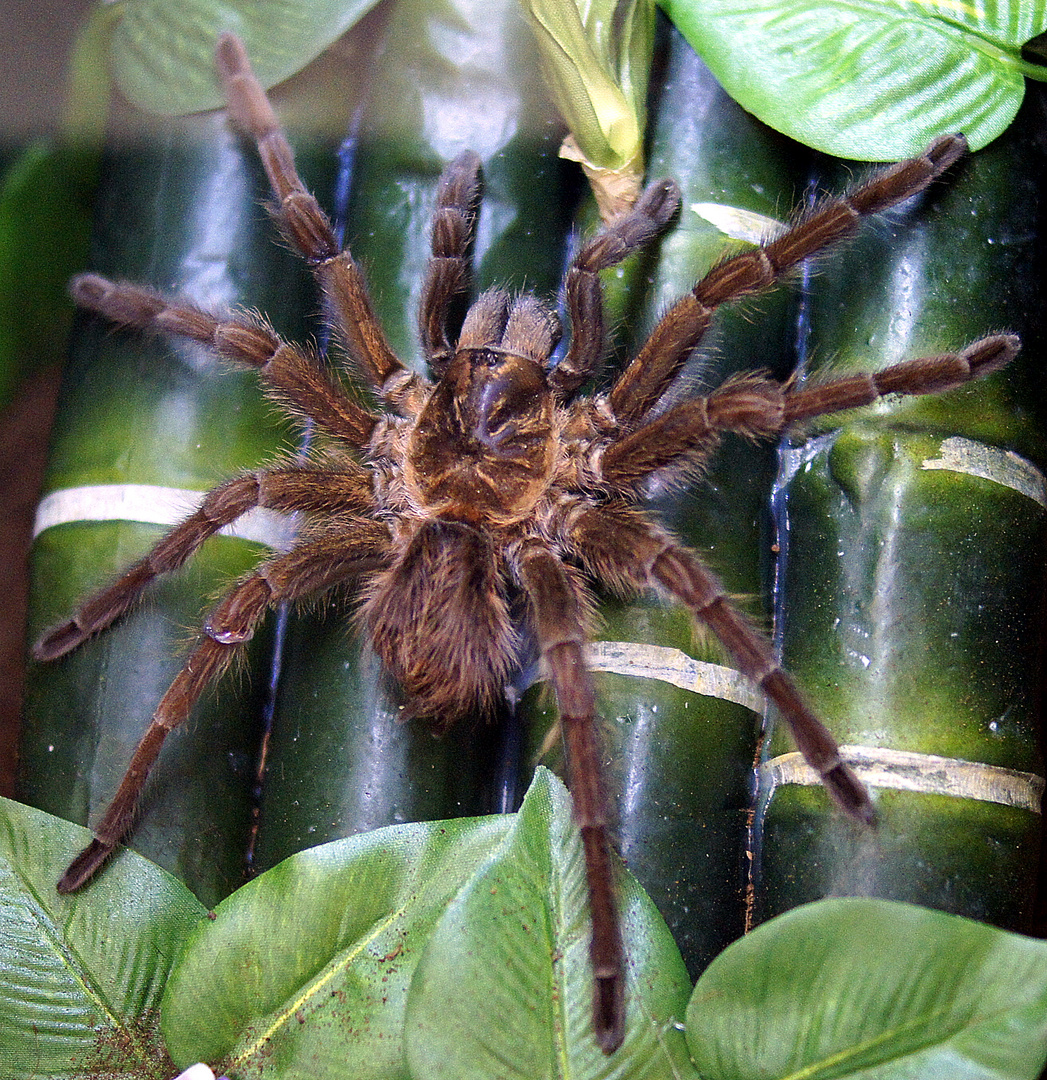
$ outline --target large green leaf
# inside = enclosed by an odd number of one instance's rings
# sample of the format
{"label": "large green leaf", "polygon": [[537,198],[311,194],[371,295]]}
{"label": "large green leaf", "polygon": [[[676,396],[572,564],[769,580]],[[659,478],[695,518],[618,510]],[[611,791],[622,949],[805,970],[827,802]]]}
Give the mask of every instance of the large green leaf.
{"label": "large green leaf", "polygon": [[1043,78],[1047,69],[1022,60],[1021,45],[1047,29],[1047,6],[1040,0],[988,0],[984,3],[920,0],[661,0],[662,5],[733,98],[763,121],[799,141],[837,156],[867,160],[892,160],[915,154],[936,135],[962,130],[975,150],[985,145],[1006,129],[1024,97],[1024,75]]}
{"label": "large green leaf", "polygon": [[588,954],[590,930],[583,852],[566,790],[550,771],[540,768],[501,851],[477,873],[442,916],[421,958],[409,995],[405,1039],[408,1066],[414,1080],[438,1076],[532,1080],[559,1077],[683,1078],[693,1075],[678,1022],[685,1008],[690,984],[680,954],[654,905],[630,876],[622,874],[620,902],[627,945],[626,1034],[623,1046],[610,1057],[599,1051],[592,1028],[592,980]]}
{"label": "large green leaf", "polygon": [[224,102],[215,77],[214,54],[216,38],[221,31],[235,31],[243,40],[259,78],[267,88],[291,76],[316,57],[373,6],[377,0],[177,0],[124,0],[122,17],[113,31],[111,59],[114,77],[122,92],[139,107],[160,114],[183,114],[217,107]]}
{"label": "large green leaf", "polygon": [[173,1059],[183,1068],[199,1060],[221,1061],[232,1078],[255,1076],[325,1080],[405,1077],[402,1061],[403,1012],[410,978],[432,926],[475,868],[498,846],[512,819],[489,817],[428,824],[393,826],[326,844],[290,857],[217,905],[214,920],[199,926],[171,977],[163,1005],[163,1030]]}
{"label": "large green leaf", "polygon": [[838,899],[806,905],[770,921],[726,949],[700,977],[687,1012],[687,1036],[695,1063],[704,1080],[841,1080],[1035,1080],[1047,1058],[1047,944],[966,919],[900,903],[871,899]]}
{"label": "large green leaf", "polygon": [[124,849],[97,882],[74,896],[59,896],[54,885],[68,861],[90,838],[88,830],[17,803],[0,799],[0,1080],[53,1080],[97,1074],[162,1080],[174,1072],[158,1034],[159,1003],[173,955],[193,925],[204,918],[204,909],[182,884],[150,862]]}

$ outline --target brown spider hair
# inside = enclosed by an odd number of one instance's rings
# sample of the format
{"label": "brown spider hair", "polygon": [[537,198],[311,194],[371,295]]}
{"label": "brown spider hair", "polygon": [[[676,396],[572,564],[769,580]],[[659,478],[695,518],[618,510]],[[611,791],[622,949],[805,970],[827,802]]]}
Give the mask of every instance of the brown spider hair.
{"label": "brown spider hair", "polygon": [[801,750],[843,812],[867,826],[875,820],[869,796],[774,655],[770,642],[739,612],[697,554],[678,543],[641,505],[646,483],[705,462],[725,431],[765,439],[811,417],[871,403],[887,393],[923,394],[950,389],[999,369],[1018,352],[1016,337],[989,336],[955,353],[912,360],[877,373],[845,376],[806,389],[755,373],[732,379],[710,394],[662,404],[720,304],[769,288],[800,261],[847,236],[861,219],[921,191],[966,151],[963,136],[940,137],[923,154],[885,170],[844,197],[828,202],[767,243],[722,262],[670,308],[605,394],[579,395],[603,358],[604,334],[600,272],[652,241],[676,213],[680,195],[671,180],[649,186],[632,209],[582,246],[566,274],[564,293],[572,338],[561,360],[551,362],[561,324],[553,309],[533,296],[488,290],[473,303],[456,333],[449,313],[469,295],[468,251],[480,194],[480,160],[466,152],[450,164],[440,184],[420,316],[420,343],[435,381],[411,372],[392,351],[373,312],[360,270],[297,175],[292,153],[238,38],[227,34],[218,43],[217,62],[232,117],[255,140],[276,199],[275,216],[285,236],[311,266],[348,361],[347,376],[370,389],[386,411],[368,409],[306,350],[282,340],[260,316],[219,317],[139,287],[85,274],[71,284],[77,303],[127,327],[189,336],[233,363],[256,368],[267,390],[294,413],[313,422],[325,446],[306,461],[285,461],[227,480],[116,582],[85,600],[69,620],[45,633],[33,650],[38,661],[54,660],[121,617],[151,580],[184,564],[210,536],[256,506],[300,514],[305,521],[292,549],[267,560],[233,586],[207,618],[201,637],[158,708],[90,845],[74,860],[57,886],[62,893],[78,889],[96,873],[129,829],[143,784],[167,734],[184,722],[206,685],[226,670],[271,606],[348,587],[362,597],[361,623],[385,666],[401,683],[415,713],[441,726],[499,700],[517,662],[519,641],[509,605],[517,595],[557,701],[590,886],[595,1038],[608,1053],[623,1040],[624,968],[593,685],[585,657],[594,581],[621,595],[654,588],[712,628],[735,663],[777,706]]}

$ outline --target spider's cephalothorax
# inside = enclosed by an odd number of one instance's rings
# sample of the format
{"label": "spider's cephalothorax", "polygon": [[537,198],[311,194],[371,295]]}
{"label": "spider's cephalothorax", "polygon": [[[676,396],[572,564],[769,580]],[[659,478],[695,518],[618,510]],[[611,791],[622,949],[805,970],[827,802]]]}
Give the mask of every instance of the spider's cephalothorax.
{"label": "spider's cephalothorax", "polygon": [[444,723],[477,708],[489,708],[504,690],[518,652],[506,595],[520,543],[533,531],[537,507],[548,499],[559,454],[561,419],[544,368],[559,336],[559,320],[532,296],[515,299],[493,289],[473,304],[442,377],[390,453],[393,473],[385,496],[403,516],[396,561],[370,583],[364,616],[380,658],[406,689],[412,711]]}
{"label": "spider's cephalothorax", "polygon": [[734,607],[713,574],[641,509],[640,493],[653,476],[700,465],[725,431],[766,438],[810,417],[871,403],[887,393],[919,394],[947,390],[999,369],[1018,352],[1016,337],[989,336],[961,350],[802,388],[755,374],[732,379],[715,391],[667,406],[662,401],[721,303],[768,288],[797,263],[851,232],[859,219],[919,192],[966,151],[962,135],[939,138],[922,155],[887,169],[843,198],[828,202],[768,243],[720,263],[665,314],[641,349],[603,396],[585,399],[576,393],[600,363],[604,335],[599,274],[654,238],[675,213],[680,197],[671,181],[650,186],[631,211],[583,246],[568,271],[564,290],[572,340],[559,364],[550,365],[560,321],[537,298],[490,291],[474,302],[456,336],[447,314],[469,291],[467,256],[479,194],[479,161],[467,152],[450,165],[440,185],[420,321],[420,340],[436,384],[409,372],[387,344],[350,253],[339,250],[327,219],[296,174],[292,154],[238,38],[224,35],[216,56],[231,114],[255,140],[275,194],[279,226],[315,271],[352,376],[368,385],[388,411],[380,416],[363,407],[308,352],[281,340],[263,320],[245,315],[224,319],[145,289],[84,274],[71,286],[77,302],[121,324],[189,336],[233,362],[257,368],[267,389],[325,437],[326,451],[301,464],[285,462],[231,479],[209,492],[200,508],[109,587],[88,598],[67,622],[46,633],[34,648],[37,660],[54,660],[119,618],[154,577],[180,567],[207,538],[255,506],[297,513],[306,521],[292,550],[272,557],[235,585],[209,616],[196,648],[162,700],[92,843],[73,861],[58,885],[63,893],[78,889],[99,869],[130,827],[139,794],[167,733],[182,723],[207,684],[226,670],[270,606],[350,587],[363,597],[362,622],[382,661],[402,684],[415,713],[443,724],[499,698],[518,655],[509,601],[518,595],[557,700],[590,882],[595,1037],[608,1053],[622,1042],[624,961],[616,907],[592,683],[584,658],[592,581],[625,595],[652,588],[687,608],[717,634],[734,662],[778,707],[801,750],[843,812],[868,825],[875,819],[867,792],[840,758],[835,742],[775,660],[770,643]]}

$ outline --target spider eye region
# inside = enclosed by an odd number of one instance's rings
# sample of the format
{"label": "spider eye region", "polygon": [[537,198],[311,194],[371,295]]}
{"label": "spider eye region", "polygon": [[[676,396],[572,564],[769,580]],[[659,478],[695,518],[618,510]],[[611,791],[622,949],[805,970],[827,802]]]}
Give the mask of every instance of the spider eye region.
{"label": "spider eye region", "polygon": [[408,473],[420,504],[442,516],[507,524],[524,519],[550,484],[556,447],[553,397],[543,369],[534,359],[497,349],[460,348],[421,413],[410,436]]}

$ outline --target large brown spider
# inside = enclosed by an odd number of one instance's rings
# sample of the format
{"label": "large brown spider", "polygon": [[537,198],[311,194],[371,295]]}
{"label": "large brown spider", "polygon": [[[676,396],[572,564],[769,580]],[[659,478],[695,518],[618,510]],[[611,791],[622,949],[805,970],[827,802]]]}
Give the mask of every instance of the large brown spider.
{"label": "large brown spider", "polygon": [[509,598],[519,594],[558,704],[589,881],[595,1036],[605,1052],[615,1050],[623,1036],[623,947],[616,909],[607,798],[601,773],[592,679],[583,660],[593,602],[587,579],[622,595],[653,588],[685,606],[714,631],[735,663],[779,709],[799,747],[843,812],[864,824],[875,820],[869,797],[774,656],[769,641],[739,613],[697,555],[674,540],[640,505],[645,485],[655,476],[695,470],[711,455],[723,431],[763,439],[814,416],[871,403],[886,393],[924,394],[954,388],[1008,364],[1020,346],[1013,335],[988,336],[957,353],[919,359],[801,389],[754,373],[731,379],[712,393],[665,407],[663,399],[721,303],[769,288],[790,268],[853,231],[858,220],[918,193],[966,151],[963,135],[940,137],[922,155],[887,169],[848,195],[823,205],[772,241],[720,263],[665,314],[637,355],[604,395],[580,397],[577,390],[596,371],[605,345],[599,272],[651,241],[676,213],[680,195],[671,180],[651,185],[633,209],[583,246],[566,273],[565,292],[572,337],[562,361],[549,364],[561,330],[557,315],[536,297],[488,290],[471,305],[456,338],[448,314],[470,289],[467,256],[479,194],[479,160],[467,152],[450,164],[440,184],[420,320],[421,344],[435,383],[410,372],[392,352],[372,311],[360,272],[348,251],[339,250],[327,218],[297,176],[292,153],[239,40],[228,33],[217,44],[217,65],[234,122],[255,139],[278,204],[274,212],[285,235],[312,267],[349,360],[349,374],[364,381],[389,412],[372,413],[300,347],[282,341],[260,317],[220,318],[138,287],[84,274],[71,283],[76,302],[122,325],[188,336],[233,362],[257,368],[268,390],[290,411],[313,422],[325,445],[302,464],[286,461],[226,481],[116,582],[85,600],[70,620],[48,631],[34,647],[36,660],[54,660],[121,617],[153,578],[182,566],[210,536],[256,506],[300,514],[304,521],[293,549],[269,559],[235,585],[207,618],[199,642],[163,698],[91,843],[70,865],[57,888],[76,891],[96,873],[129,829],[140,792],[168,732],[182,724],[207,684],[226,670],[270,607],[350,585],[362,598],[362,621],[378,654],[412,701],[411,712],[445,726],[463,714],[489,708],[504,692],[518,658]]}

